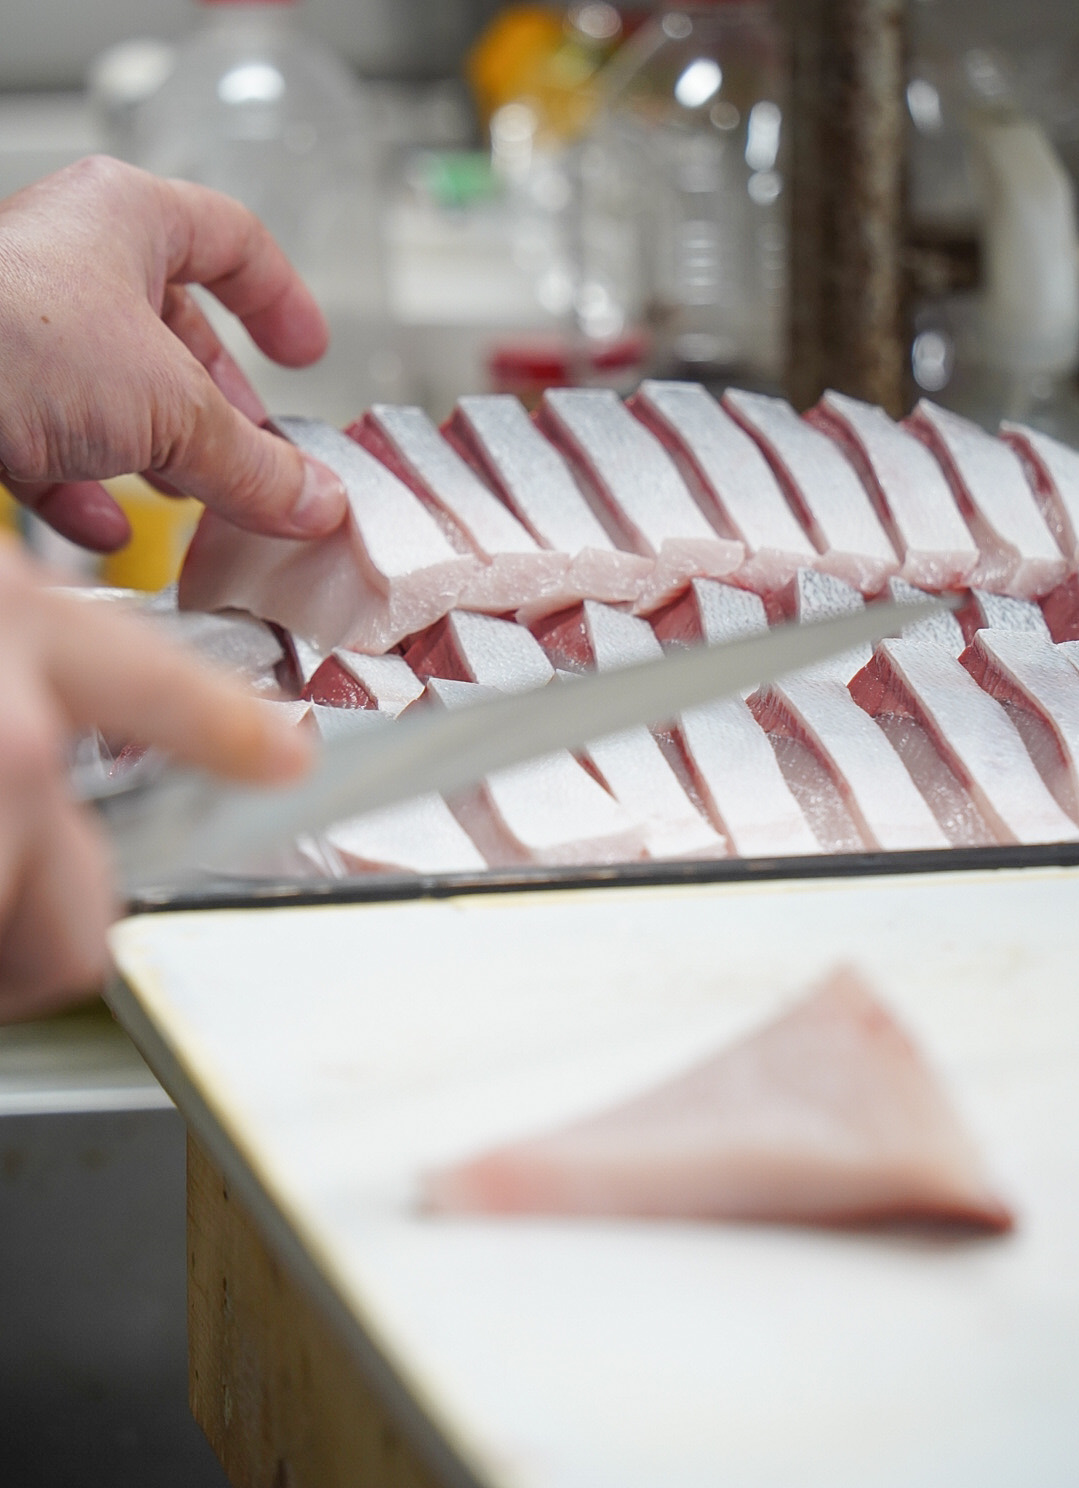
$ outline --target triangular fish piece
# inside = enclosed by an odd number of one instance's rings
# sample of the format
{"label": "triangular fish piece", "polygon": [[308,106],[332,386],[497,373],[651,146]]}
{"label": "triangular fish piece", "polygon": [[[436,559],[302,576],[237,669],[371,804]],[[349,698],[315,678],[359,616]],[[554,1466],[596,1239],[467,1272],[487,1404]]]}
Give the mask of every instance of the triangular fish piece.
{"label": "triangular fish piece", "polygon": [[924,1220],[955,1222],[1001,1232],[1012,1227],[1012,1214],[989,1187],[977,1153],[936,1077],[907,1036],[854,972],[841,969],[814,993],[759,1031],[641,1097],[545,1136],[512,1144],[430,1177],[425,1194],[428,1207],[442,1211],[780,1222],[831,1225]]}

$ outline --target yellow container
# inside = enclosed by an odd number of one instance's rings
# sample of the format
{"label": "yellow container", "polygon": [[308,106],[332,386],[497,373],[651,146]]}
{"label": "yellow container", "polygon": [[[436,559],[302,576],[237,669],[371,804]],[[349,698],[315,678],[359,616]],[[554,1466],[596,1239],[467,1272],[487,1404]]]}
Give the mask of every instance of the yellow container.
{"label": "yellow container", "polygon": [[202,510],[201,503],[189,498],[179,499],[162,496],[138,476],[126,476],[105,483],[110,492],[123,509],[131,525],[132,537],[127,546],[103,560],[103,582],[117,587],[153,591],[160,590],[175,580]]}
{"label": "yellow container", "polygon": [[18,530],[17,504],[4,486],[0,483],[0,531],[8,531],[13,532]]}

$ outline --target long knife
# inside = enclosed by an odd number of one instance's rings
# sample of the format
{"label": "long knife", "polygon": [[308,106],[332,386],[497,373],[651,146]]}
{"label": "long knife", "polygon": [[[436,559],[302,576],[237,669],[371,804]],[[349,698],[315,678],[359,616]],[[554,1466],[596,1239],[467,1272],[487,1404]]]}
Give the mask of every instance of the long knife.
{"label": "long knife", "polygon": [[667,722],[686,709],[742,691],[900,631],[955,605],[947,596],[915,603],[876,603],[854,613],[805,625],[789,623],[762,634],[719,646],[699,646],[652,661],[575,679],[572,685],[542,687],[528,693],[499,696],[456,711],[411,710],[392,726],[326,742],[314,768],[299,785],[285,789],[247,788],[220,783],[201,773],[175,770],[102,803],[124,889],[182,884],[221,863],[249,863],[271,850],[344,819],[430,792],[451,792],[475,784],[493,772],[558,749],[573,749],[630,726]]}

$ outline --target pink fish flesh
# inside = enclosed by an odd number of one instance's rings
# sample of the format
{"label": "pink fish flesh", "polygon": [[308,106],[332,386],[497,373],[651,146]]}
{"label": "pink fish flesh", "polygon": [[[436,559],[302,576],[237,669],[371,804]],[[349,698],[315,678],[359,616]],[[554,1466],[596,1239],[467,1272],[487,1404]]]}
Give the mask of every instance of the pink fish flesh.
{"label": "pink fish flesh", "polygon": [[[858,590],[832,574],[802,568],[778,598],[785,618],[792,619],[799,624],[810,624],[864,609],[865,603]],[[836,676],[845,684],[869,660],[873,649],[866,644],[855,647],[808,670],[805,674]]]}
{"label": "pink fish flesh", "polygon": [[759,595],[714,581],[697,579],[692,581],[683,594],[649,618],[653,631],[664,645],[721,644],[765,631],[769,626],[764,603]]}
{"label": "pink fish flesh", "polygon": [[1041,608],[1033,601],[992,594],[987,591],[973,589],[955,615],[968,645],[976,632],[985,628],[1023,632],[1037,636],[1046,641],[1051,641],[1050,631]]}
{"label": "pink fish flesh", "polygon": [[1013,1227],[1013,1216],[987,1180],[979,1155],[936,1077],[910,1039],[854,973],[845,970],[771,1023],[685,1072],[613,1109],[586,1115],[551,1133],[512,1142],[428,1177],[423,1188],[425,1207],[444,1212],[514,1213],[842,1225],[928,1220],[1003,1232]]}
{"label": "pink fish flesh", "polygon": [[303,697],[315,704],[347,709],[374,710],[394,718],[423,694],[423,684],[401,656],[389,655],[372,657],[339,648],[326,658],[304,688]]}
{"label": "pink fish flesh", "polygon": [[961,662],[984,690],[1004,706],[1048,788],[1063,810],[1079,822],[1079,673],[1049,640],[1030,633],[992,629],[978,631]]}
{"label": "pink fish flesh", "polygon": [[1042,599],[1041,608],[1052,638],[1057,642],[1067,642],[1079,640],[1079,575],[1071,574]]}
{"label": "pink fish flesh", "polygon": [[279,623],[327,650],[339,645],[379,655],[404,637],[432,623],[452,607],[481,566],[479,558],[456,553],[432,517],[410,490],[378,461],[337,430],[310,419],[279,420],[280,430],[301,448],[334,469],[346,485],[350,513],[336,534],[314,542],[254,536],[209,512],[203,517],[186,559],[180,582],[180,603],[186,608],[240,608]]}
{"label": "pink fish flesh", "polygon": [[[963,629],[953,612],[943,611],[904,628],[902,634],[904,638],[927,640],[943,646],[957,657],[967,644]],[[889,579],[885,594],[890,601],[897,604],[911,604],[923,601],[927,596],[927,591],[914,587],[902,578],[893,576]]]}
{"label": "pink fish flesh", "polygon": [[816,566],[850,583],[866,594],[875,593],[899,566],[895,552],[854,469],[833,441],[799,417],[785,400],[728,389],[722,403],[734,419],[756,440],[772,467],[787,498],[820,554]]}
{"label": "pink fish flesh", "polygon": [[452,546],[462,553],[478,553],[485,562],[464,590],[460,602],[464,607],[498,613],[541,602],[551,593],[561,594],[569,556],[543,549],[500,499],[478,477],[420,408],[376,405],[345,431],[397,475],[423,502],[442,527]]}
{"label": "pink fish flesh", "polygon": [[539,425],[567,458],[616,545],[655,561],[634,608],[645,613],[669,599],[693,576],[725,577],[740,568],[745,555],[742,543],[720,536],[703,514],[660,442],[629,413],[617,395],[610,389],[553,389],[545,393],[537,417]]}
{"label": "pink fish flesh", "polygon": [[1079,562],[1079,452],[1042,432],[1022,425],[1004,422],[1000,428],[1000,438],[1016,452],[1046,523],[1062,550],[1073,566]]}
{"label": "pink fish flesh", "polygon": [[609,670],[659,658],[662,650],[648,622],[594,601],[585,601],[579,605],[533,623],[532,632],[553,666],[566,671]]}
{"label": "pink fish flesh", "polygon": [[[918,720],[972,797],[977,808],[1002,843],[1033,843],[1075,840],[1079,831],[1054,801],[1035,768],[1015,728],[1000,705],[980,689],[958,661],[941,648],[917,640],[887,640],[878,647],[869,665],[850,682],[851,694],[870,715],[908,713]],[[915,783],[922,787],[913,768]]]}
{"label": "pink fish flesh", "polygon": [[517,623],[464,611],[453,611],[435,626],[417,638],[407,652],[406,660],[417,675],[474,683],[504,691],[522,691],[545,685],[553,678],[554,670],[540,646],[528,630]]}
{"label": "pink fish flesh", "polygon": [[839,676],[815,673],[811,675],[796,674],[761,690],[749,703],[755,716],[767,733],[787,735],[805,744],[829,773],[861,836],[871,849],[890,851],[948,847],[947,838],[892,746],[873,720],[857,705]]}
{"label": "pink fish flesh", "polygon": [[829,390],[805,418],[840,445],[862,480],[902,562],[901,576],[911,583],[933,591],[961,587],[974,572],[981,555],[959,511],[940,465],[919,441],[890,419],[883,409]]}
{"label": "pink fish flesh", "polygon": [[718,534],[742,541],[747,556],[737,574],[741,585],[764,592],[784,586],[799,568],[816,562],[816,550],[795,518],[772,471],[755,443],[699,384],[646,380],[626,406],[659,438]]}
{"label": "pink fish flesh", "polygon": [[[645,829],[564,749],[491,775],[478,788],[457,794],[449,801],[455,816],[492,866],[511,866],[529,863],[552,865],[596,864],[640,859],[646,855]],[[472,683],[430,679],[425,696],[431,704],[446,707],[468,706],[495,691]]]}
{"label": "pink fish flesh", "polygon": [[683,712],[671,742],[682,755],[681,763],[714,827],[729,840],[735,853],[743,858],[817,854],[821,848],[783,774],[769,740],[742,699],[732,697]]}
{"label": "pink fish flesh", "polygon": [[973,586],[1027,600],[1047,593],[1065,576],[1066,563],[1036,504],[1015,451],[968,420],[922,398],[904,425],[927,445],[939,461],[981,553],[981,561],[968,580]]}
{"label": "pink fish flesh", "polygon": [[480,395],[460,398],[442,434],[464,459],[475,468],[542,547],[569,556],[570,563],[565,575],[565,590],[560,602],[551,601],[551,610],[586,596],[612,602],[636,600],[653,564],[646,558],[619,550],[588,505],[569,468],[553,445],[540,433],[519,401],[510,395]]}
{"label": "pink fish flesh", "polygon": [[[487,868],[486,862],[439,795],[430,793],[406,802],[335,823],[320,839],[327,853],[344,874],[378,871],[433,874],[482,872]],[[313,710],[320,731],[326,740],[356,734],[373,727],[393,726],[387,714],[315,705]]]}

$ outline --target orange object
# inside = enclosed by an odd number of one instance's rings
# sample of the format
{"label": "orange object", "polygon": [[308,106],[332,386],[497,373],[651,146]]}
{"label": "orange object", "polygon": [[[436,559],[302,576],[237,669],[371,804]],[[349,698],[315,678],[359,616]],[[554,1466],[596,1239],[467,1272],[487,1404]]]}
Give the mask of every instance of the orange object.
{"label": "orange object", "polygon": [[126,476],[106,483],[112,495],[122,507],[131,525],[132,537],[125,547],[105,558],[103,564],[103,582],[116,587],[156,592],[176,580],[188,545],[202,510],[201,504],[192,499],[179,499],[162,496],[138,476]]}

